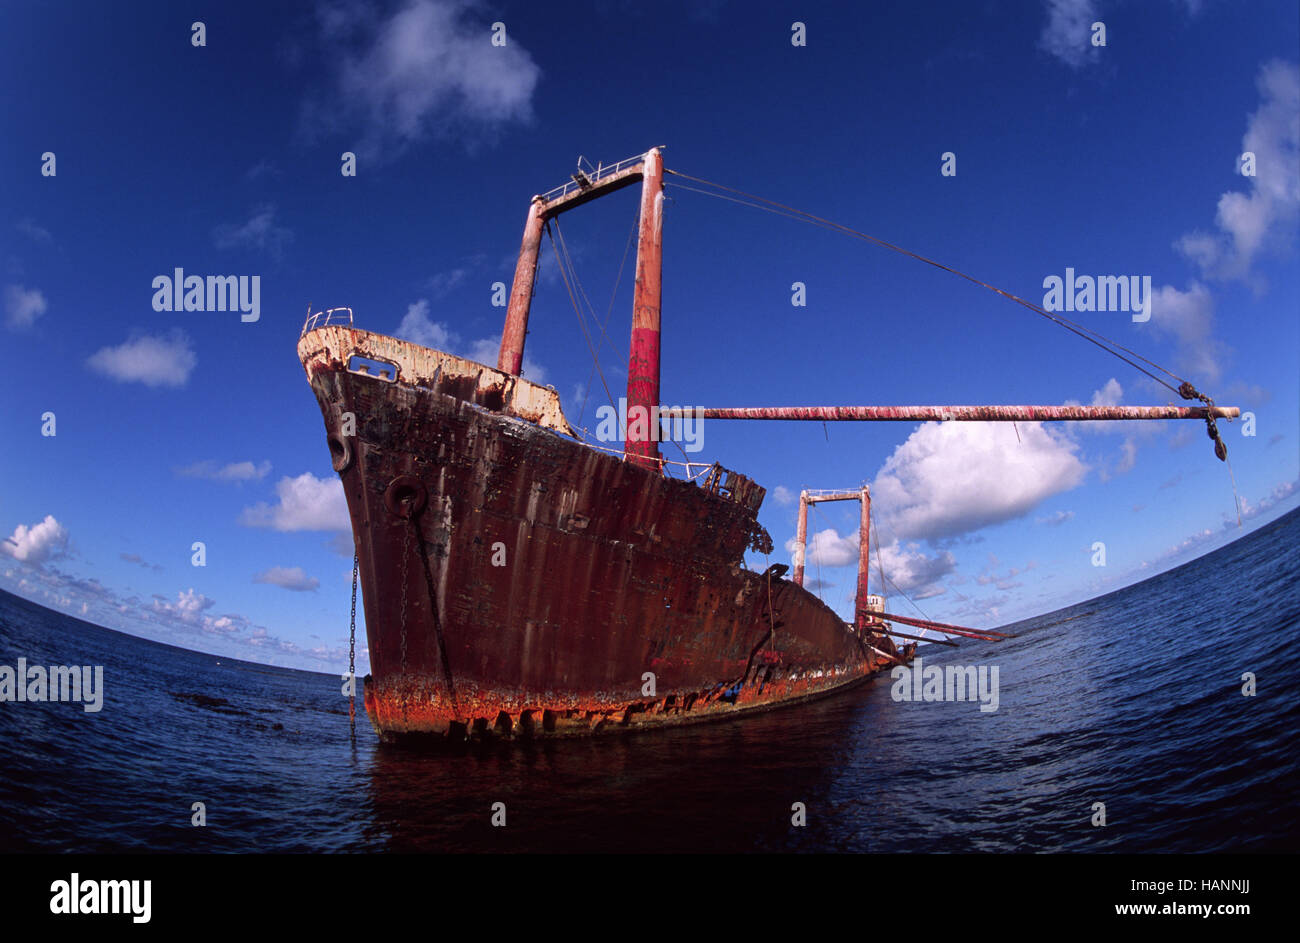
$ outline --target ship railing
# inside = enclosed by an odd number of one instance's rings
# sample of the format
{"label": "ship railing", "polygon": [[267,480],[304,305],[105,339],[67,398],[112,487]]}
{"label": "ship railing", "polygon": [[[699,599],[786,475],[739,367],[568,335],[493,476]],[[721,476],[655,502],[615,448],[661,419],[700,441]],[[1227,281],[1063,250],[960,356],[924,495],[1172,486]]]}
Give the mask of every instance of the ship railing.
{"label": "ship railing", "polygon": [[344,325],[351,326],[353,322],[353,310],[349,307],[336,307],[312,313],[310,311],[301,332],[300,337],[305,335],[311,331],[330,325]]}
{"label": "ship railing", "polygon": [[579,190],[584,190],[604,179],[643,161],[645,157],[644,153],[633,156],[610,165],[598,163],[592,171],[584,170],[579,161],[579,167],[572,180],[540,195],[543,202],[550,202]]}
{"label": "ship railing", "polygon": [[[660,458],[664,473],[673,477],[679,477],[687,481],[697,481],[708,474],[715,467],[716,463],[702,462],[677,461],[664,458]],[[625,460],[632,454],[626,450],[604,446],[591,441],[586,435],[579,435],[580,440],[589,448],[616,455]]]}

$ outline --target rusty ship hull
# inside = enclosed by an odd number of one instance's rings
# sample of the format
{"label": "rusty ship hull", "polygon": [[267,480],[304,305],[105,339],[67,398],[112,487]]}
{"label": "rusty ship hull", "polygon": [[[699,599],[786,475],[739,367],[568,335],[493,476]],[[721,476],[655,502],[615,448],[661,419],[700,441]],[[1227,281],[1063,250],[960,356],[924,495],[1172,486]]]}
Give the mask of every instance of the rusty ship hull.
{"label": "rusty ship hull", "polygon": [[387,741],[413,735],[551,736],[690,722],[771,707],[828,693],[864,679],[896,660],[892,644],[877,637],[874,650],[819,598],[784,577],[783,565],[758,574],[743,566],[746,548],[770,552],[771,540],[756,520],[764,489],[715,465],[699,482],[673,478],[577,440],[568,428],[553,391],[493,368],[349,326],[329,325],[303,333],[298,351],[322,411],[333,460],[344,487],[357,548],[371,670],[364,687],[365,708],[377,732]]}

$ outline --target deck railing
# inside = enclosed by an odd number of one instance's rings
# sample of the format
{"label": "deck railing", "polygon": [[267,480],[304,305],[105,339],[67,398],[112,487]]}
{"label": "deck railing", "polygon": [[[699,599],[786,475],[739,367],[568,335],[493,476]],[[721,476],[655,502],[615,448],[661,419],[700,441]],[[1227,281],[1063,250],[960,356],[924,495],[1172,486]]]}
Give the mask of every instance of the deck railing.
{"label": "deck railing", "polygon": [[590,172],[578,169],[583,178],[572,180],[541,195],[541,199],[545,202],[550,202],[577,190],[585,189],[605,178],[613,175],[643,161],[646,155],[642,153],[610,165],[598,163],[593,171]]}
{"label": "deck railing", "polygon": [[[349,326],[353,325],[353,310],[349,307],[336,307],[313,313],[309,313],[301,332],[300,337],[316,329],[329,325],[341,325],[345,324]],[[342,313],[346,311],[346,316]]]}

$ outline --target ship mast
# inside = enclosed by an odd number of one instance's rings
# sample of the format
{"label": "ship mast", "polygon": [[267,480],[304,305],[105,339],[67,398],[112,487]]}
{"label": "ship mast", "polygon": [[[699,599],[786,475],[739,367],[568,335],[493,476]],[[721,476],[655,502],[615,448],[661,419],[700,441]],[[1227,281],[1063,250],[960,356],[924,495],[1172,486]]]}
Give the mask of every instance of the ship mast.
{"label": "ship mast", "polygon": [[[628,460],[647,467],[662,469],[656,438],[650,427],[656,420],[660,391],[663,175],[662,148],[657,147],[611,166],[598,165],[591,174],[579,168],[572,176],[572,181],[544,194],[534,196],[529,207],[509,300],[497,366],[499,370],[518,376],[521,370],[532,297],[535,288],[542,232],[549,219],[589,201],[641,181],[642,189],[627,391],[628,430],[625,445]],[[643,423],[631,418],[644,417]]]}
{"label": "ship mast", "polygon": [[803,490],[800,494],[799,512],[793,558],[794,562],[793,583],[803,587],[805,568],[805,558],[807,534],[807,514],[809,506],[818,503],[837,501],[860,501],[859,555],[854,614],[854,628],[860,633],[873,616],[869,604],[869,563],[870,495],[868,486],[864,483],[858,491],[838,491],[826,492]]}

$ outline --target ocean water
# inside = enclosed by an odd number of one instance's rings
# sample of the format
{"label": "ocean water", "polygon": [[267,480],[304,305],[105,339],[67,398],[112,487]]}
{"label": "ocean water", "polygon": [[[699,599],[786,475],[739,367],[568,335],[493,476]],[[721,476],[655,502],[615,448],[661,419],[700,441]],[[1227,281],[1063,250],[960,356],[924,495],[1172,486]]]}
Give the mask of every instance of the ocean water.
{"label": "ocean water", "polygon": [[[104,665],[104,705],[97,714],[70,703],[0,703],[0,850],[88,852],[835,851],[864,852],[1191,852],[1300,850],[1300,552],[1300,511],[1293,512],[1239,541],[1144,583],[1015,625],[1016,638],[1000,644],[963,642],[959,649],[922,648],[926,663],[999,666],[999,710],[981,713],[976,702],[894,701],[888,674],[831,698],[746,719],[579,741],[477,745],[433,753],[379,746],[359,704],[356,746],[349,743],[347,705],[336,676],[265,667],[164,646],[90,625],[0,592],[0,664]],[[206,827],[191,826],[193,802],[206,804]],[[1256,696],[1242,695],[1244,672],[1257,675]],[[494,803],[505,803],[506,827],[491,825]],[[792,825],[794,803],[803,803],[807,825]],[[1105,805],[1106,825],[1093,825],[1098,802]]]}

